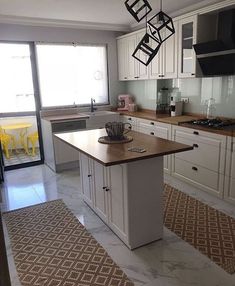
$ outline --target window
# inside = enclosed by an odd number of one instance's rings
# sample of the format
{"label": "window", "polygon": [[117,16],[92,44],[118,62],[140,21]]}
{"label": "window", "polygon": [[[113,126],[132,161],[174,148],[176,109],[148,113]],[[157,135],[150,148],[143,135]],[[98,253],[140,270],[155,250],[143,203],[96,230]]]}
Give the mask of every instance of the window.
{"label": "window", "polygon": [[40,91],[42,107],[55,107],[77,105],[85,105],[90,104],[91,98],[95,98],[96,104],[106,104],[109,102],[108,97],[108,83],[106,46],[79,45],[47,44],[38,43],[36,47]]}
{"label": "window", "polygon": [[33,85],[31,64],[30,57],[30,48],[28,44],[22,44],[0,43],[0,80],[1,78],[0,91],[1,100],[0,109],[0,113],[23,112],[28,112],[35,111],[35,107],[34,90]]}

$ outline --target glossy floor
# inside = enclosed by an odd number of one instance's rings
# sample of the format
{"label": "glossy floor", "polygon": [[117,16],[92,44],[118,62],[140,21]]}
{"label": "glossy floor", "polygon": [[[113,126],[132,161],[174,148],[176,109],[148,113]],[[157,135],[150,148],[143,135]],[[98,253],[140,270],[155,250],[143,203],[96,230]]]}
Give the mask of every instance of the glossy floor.
{"label": "glossy floor", "polygon": [[[147,245],[131,252],[82,201],[81,194],[79,174],[78,170],[64,172],[60,174],[56,174],[45,166],[38,166],[12,171],[6,172],[6,181],[3,191],[3,199],[2,208],[6,211],[55,199],[62,198],[67,205],[84,225],[108,252],[113,259],[137,285],[154,286],[187,286],[191,285],[196,286],[235,286],[235,275],[229,275],[219,267],[188,244],[166,229],[164,229],[164,236],[163,240]],[[230,215],[235,217],[235,207],[186,185],[169,177],[165,177],[167,182],[186,192],[208,204],[221,210]],[[10,246],[6,231],[5,230],[7,247],[12,283],[13,286],[18,286],[20,285],[15,268]]]}

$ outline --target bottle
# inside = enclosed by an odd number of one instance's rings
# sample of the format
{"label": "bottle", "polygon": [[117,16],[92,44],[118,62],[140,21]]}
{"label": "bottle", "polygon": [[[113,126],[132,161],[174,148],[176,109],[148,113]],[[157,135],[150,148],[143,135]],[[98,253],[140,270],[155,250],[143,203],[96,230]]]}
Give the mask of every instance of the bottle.
{"label": "bottle", "polygon": [[214,98],[210,98],[207,103],[207,107],[206,114],[207,119],[209,119],[213,118],[213,114],[215,111],[215,105],[214,107],[215,102]]}

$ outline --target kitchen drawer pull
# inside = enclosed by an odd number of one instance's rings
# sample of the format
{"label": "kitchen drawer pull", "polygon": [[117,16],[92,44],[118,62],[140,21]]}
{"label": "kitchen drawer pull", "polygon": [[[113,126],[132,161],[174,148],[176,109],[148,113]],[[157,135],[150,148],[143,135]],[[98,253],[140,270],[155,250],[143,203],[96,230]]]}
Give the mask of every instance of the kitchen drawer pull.
{"label": "kitchen drawer pull", "polygon": [[104,186],[102,189],[105,190],[108,188]]}
{"label": "kitchen drawer pull", "polygon": [[91,177],[93,175],[89,174],[88,177]]}
{"label": "kitchen drawer pull", "polygon": [[198,168],[194,167],[192,167],[192,170],[197,171],[198,171]]}
{"label": "kitchen drawer pull", "polygon": [[132,128],[132,126],[130,126],[127,128],[131,130]]}
{"label": "kitchen drawer pull", "polygon": [[152,125],[154,125],[154,122],[149,123]]}
{"label": "kitchen drawer pull", "polygon": [[107,186],[105,189],[106,193],[107,192],[110,190]]}
{"label": "kitchen drawer pull", "polygon": [[199,132],[198,131],[194,131],[193,134],[195,135],[199,135]]}
{"label": "kitchen drawer pull", "polygon": [[193,144],[193,147],[198,148],[199,147],[198,144]]}
{"label": "kitchen drawer pull", "polygon": [[195,73],[191,73],[192,76],[195,76]]}
{"label": "kitchen drawer pull", "polygon": [[151,135],[155,135],[155,133],[154,132],[150,132]]}
{"label": "kitchen drawer pull", "polygon": [[132,119],[133,118],[129,118],[127,119],[131,121]]}

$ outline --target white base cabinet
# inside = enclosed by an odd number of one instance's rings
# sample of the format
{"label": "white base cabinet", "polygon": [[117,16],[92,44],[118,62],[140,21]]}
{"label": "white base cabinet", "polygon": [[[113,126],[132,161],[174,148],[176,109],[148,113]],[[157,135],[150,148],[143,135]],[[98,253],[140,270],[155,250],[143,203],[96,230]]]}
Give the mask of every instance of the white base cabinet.
{"label": "white base cabinet", "polygon": [[193,129],[176,126],[174,126],[172,132],[172,140],[189,145],[194,146],[194,150],[183,153],[177,153],[172,156],[172,175],[189,183],[201,189],[219,197],[223,197],[223,190],[225,166],[226,144],[226,136]]}
{"label": "white base cabinet", "polygon": [[[144,119],[138,119],[138,124],[137,122],[138,127],[138,131],[142,133],[161,138],[171,140],[171,125],[169,124],[153,121],[148,120]],[[171,155],[167,155],[169,156],[164,156],[164,171],[169,174],[170,174],[171,170]]]}
{"label": "white base cabinet", "polygon": [[235,204],[235,137],[228,137],[227,148],[226,164],[225,177],[225,192],[224,196],[227,201]]}
{"label": "white base cabinet", "polygon": [[82,186],[82,191],[84,200],[93,210],[112,230],[130,249],[133,249],[151,242],[162,238],[163,232],[163,216],[162,203],[163,181],[163,161],[162,157],[153,158],[145,160],[123,164],[105,167],[96,161],[81,153],[80,154],[80,167]]}

